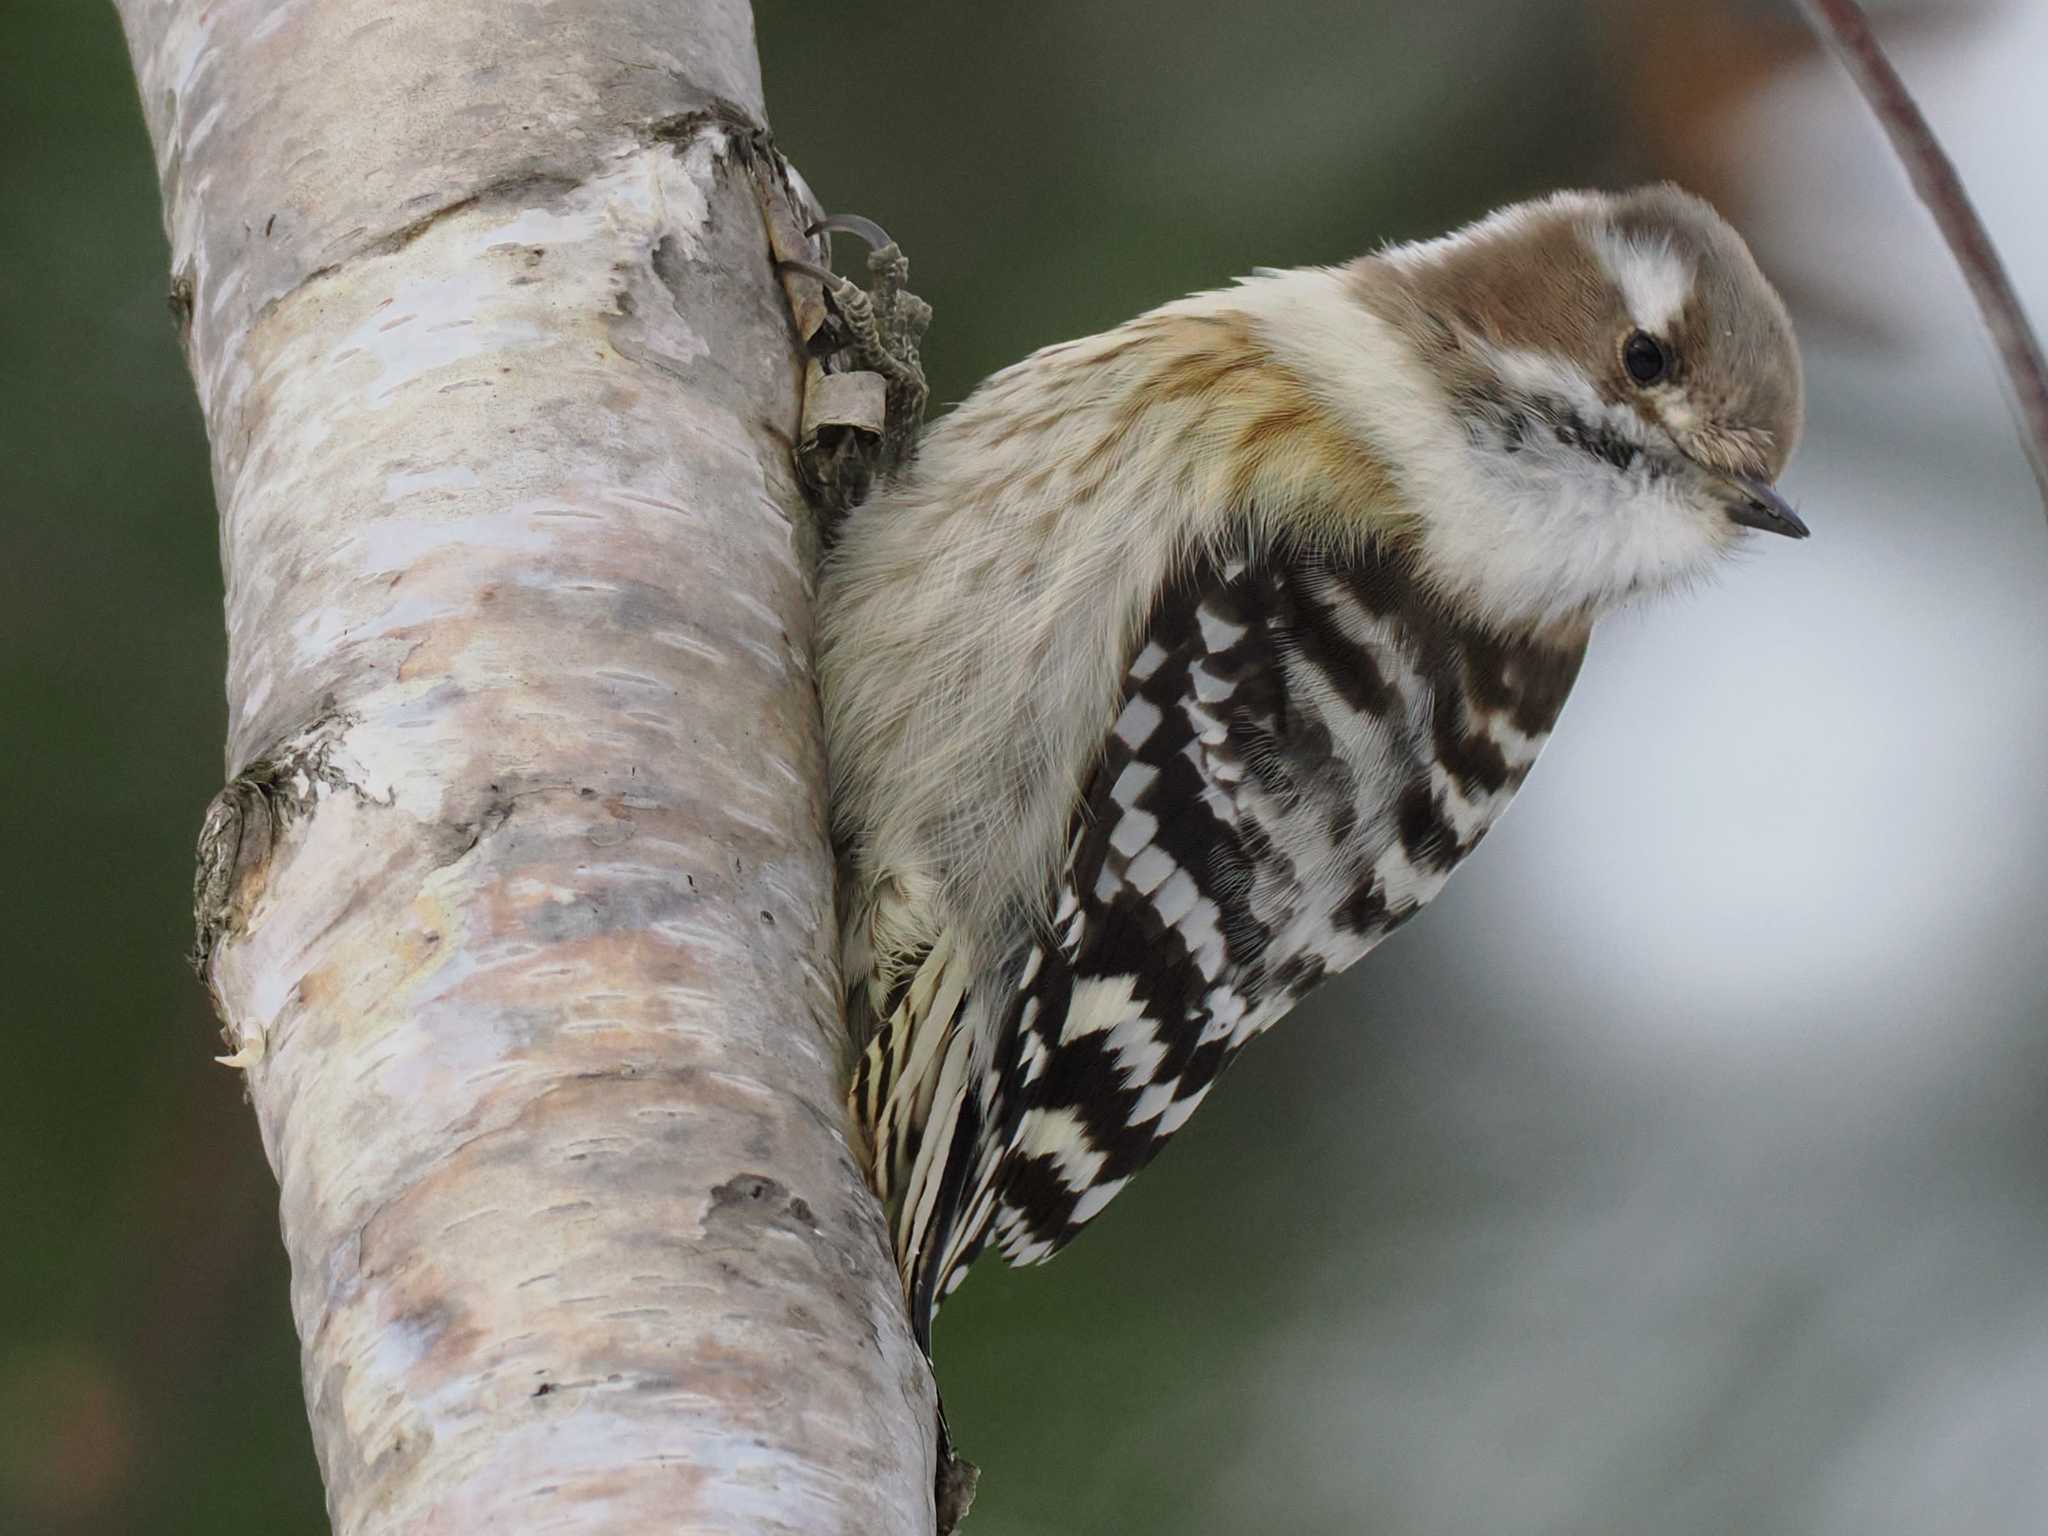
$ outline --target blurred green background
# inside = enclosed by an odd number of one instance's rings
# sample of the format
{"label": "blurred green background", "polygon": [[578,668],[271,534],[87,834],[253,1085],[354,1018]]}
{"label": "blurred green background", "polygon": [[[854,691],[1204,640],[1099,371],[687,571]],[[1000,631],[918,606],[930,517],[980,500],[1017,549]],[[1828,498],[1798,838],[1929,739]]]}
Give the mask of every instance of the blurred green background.
{"label": "blurred green background", "polygon": [[[1429,916],[1263,1043],[1115,1214],[1047,1270],[979,1270],[939,1326],[940,1373],[961,1444],[986,1470],[974,1532],[2038,1532],[2048,1506],[2048,1076],[2038,932],[2048,884],[2040,767],[2048,728],[2048,537],[1960,288],[1856,103],[1779,5],[1639,0],[987,5],[761,0],[756,11],[774,129],[825,202],[880,218],[909,250],[938,317],[926,347],[937,402],[1026,351],[1259,265],[1334,261],[1552,186],[1672,175],[1720,202],[1788,292],[1808,347],[1813,425],[1790,482],[1817,531],[1809,546],[1761,551],[1709,593],[1609,626],[1562,732],[1515,814]],[[221,588],[204,435],[170,325],[155,178],[112,8],[79,0],[11,0],[0,14],[0,612],[10,1056],[0,1094],[0,1532],[315,1533],[326,1528],[301,1402],[270,1175],[185,951],[192,837],[223,771]],[[2048,18],[2039,3],[1895,5],[1884,19],[2038,308],[2048,244],[2038,185]]]}

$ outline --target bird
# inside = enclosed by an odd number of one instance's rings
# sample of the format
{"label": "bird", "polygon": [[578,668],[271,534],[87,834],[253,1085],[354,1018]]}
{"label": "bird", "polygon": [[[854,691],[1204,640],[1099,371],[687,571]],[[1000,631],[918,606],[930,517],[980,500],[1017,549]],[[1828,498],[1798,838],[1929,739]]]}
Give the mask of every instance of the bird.
{"label": "bird", "polygon": [[1101,334],[1046,347],[992,376],[931,427],[839,522],[820,577],[818,665],[829,755],[855,1146],[886,1215],[915,1335],[928,1354],[937,1307],[988,1245],[1020,1265],[1048,1259],[1099,1213],[1190,1117],[1238,1050],[1426,906],[1507,807],[1554,727],[1602,615],[1705,578],[1756,531],[1802,539],[1809,529],[1775,486],[1802,432],[1802,364],[1788,313],[1738,233],[1702,199],[1666,182],[1616,192],[1571,190],[1507,206],[1442,237],[1384,246],[1344,265],[1270,269],[1164,305]]}

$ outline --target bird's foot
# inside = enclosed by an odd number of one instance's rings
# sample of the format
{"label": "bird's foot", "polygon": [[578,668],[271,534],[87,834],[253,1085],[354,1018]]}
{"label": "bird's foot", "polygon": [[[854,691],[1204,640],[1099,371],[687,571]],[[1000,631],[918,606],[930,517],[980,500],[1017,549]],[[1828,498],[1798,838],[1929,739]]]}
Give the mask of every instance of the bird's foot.
{"label": "bird's foot", "polygon": [[784,259],[778,265],[820,283],[832,315],[808,340],[813,362],[807,376],[803,427],[797,455],[799,469],[812,496],[829,511],[843,511],[863,501],[874,479],[895,469],[914,449],[928,393],[919,358],[919,343],[933,313],[929,305],[906,287],[910,265],[897,244],[873,221],[854,215],[824,218],[806,232],[812,236],[841,232],[855,235],[869,246],[870,287],[866,288],[808,260]]}

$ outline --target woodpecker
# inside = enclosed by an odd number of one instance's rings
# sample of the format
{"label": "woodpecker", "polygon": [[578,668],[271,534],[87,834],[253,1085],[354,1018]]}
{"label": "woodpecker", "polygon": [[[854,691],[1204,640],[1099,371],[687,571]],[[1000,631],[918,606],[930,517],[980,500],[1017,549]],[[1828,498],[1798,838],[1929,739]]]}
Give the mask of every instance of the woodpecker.
{"label": "woodpecker", "polygon": [[1420,910],[1488,831],[1524,780],[1565,703],[1596,619],[1630,601],[1701,579],[1754,530],[1800,538],[1808,529],[1774,487],[1802,428],[1802,369],[1788,314],[1739,236],[1700,198],[1663,184],[1620,193],[1568,192],[1507,207],[1445,237],[1384,248],[1341,267],[1269,270],[1156,309],[1104,334],[1048,347],[985,381],[844,517],[822,575],[820,664],[842,882],[842,953],[857,1051],[849,1101],[869,1180],[886,1207],[916,1334],[928,1350],[934,1309],[988,1243],[1019,1264],[1045,1260],[1095,1216],[1190,1116],[1240,1047]]}

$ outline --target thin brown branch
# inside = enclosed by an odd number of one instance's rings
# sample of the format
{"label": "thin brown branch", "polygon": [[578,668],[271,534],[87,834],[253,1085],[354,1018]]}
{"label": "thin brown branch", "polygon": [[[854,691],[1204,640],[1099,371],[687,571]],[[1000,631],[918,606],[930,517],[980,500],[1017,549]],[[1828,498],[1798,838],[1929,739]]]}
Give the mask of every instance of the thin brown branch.
{"label": "thin brown branch", "polygon": [[1952,162],[1875,37],[1867,16],[1856,0],[1800,0],[1815,29],[1830,46],[1869,103],[1905,167],[1916,192],[1932,214],[1968,282],[2004,367],[2023,446],[2048,506],[2048,365],[2003,263]]}

